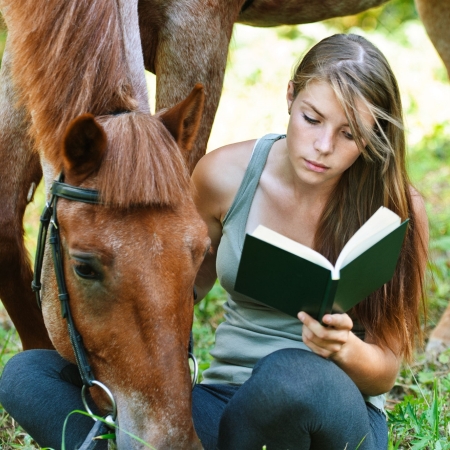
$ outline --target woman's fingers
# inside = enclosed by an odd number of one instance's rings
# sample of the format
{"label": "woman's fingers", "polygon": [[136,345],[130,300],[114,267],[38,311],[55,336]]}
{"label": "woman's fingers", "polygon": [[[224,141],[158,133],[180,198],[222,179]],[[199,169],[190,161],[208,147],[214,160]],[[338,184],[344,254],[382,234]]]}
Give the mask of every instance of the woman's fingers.
{"label": "woman's fingers", "polygon": [[341,314],[325,315],[323,318],[323,325],[304,312],[299,312],[298,318],[303,322],[303,329],[302,334],[303,342],[313,351],[321,356],[327,358],[332,354],[339,352],[344,344],[347,342],[349,333],[353,326],[351,318],[346,314]]}

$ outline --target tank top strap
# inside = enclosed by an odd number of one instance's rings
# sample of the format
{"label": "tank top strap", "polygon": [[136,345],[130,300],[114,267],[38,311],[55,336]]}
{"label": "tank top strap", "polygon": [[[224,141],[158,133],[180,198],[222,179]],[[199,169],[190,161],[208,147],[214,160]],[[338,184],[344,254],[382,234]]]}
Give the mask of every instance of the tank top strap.
{"label": "tank top strap", "polygon": [[273,145],[276,141],[285,137],[284,134],[273,134],[268,134],[257,140],[254,147],[249,163],[240,186],[230,208],[223,219],[222,225],[224,226],[231,221],[237,220],[241,226],[245,226],[247,219],[260,178],[263,171],[270,151]]}

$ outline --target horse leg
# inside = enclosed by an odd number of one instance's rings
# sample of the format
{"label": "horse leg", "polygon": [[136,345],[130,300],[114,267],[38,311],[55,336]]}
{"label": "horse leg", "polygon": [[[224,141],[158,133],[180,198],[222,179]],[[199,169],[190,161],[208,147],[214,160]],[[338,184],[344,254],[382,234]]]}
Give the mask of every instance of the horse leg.
{"label": "horse leg", "polygon": [[438,53],[443,61],[450,78],[450,30],[449,26],[450,22],[450,0],[415,0],[417,9],[425,28],[430,38]]}
{"label": "horse leg", "polygon": [[32,272],[28,255],[24,245],[23,234],[23,217],[27,203],[31,200],[33,193],[33,187],[37,186],[42,176],[38,153],[32,151],[32,144],[27,134],[28,128],[24,110],[16,107],[16,100],[10,75],[10,56],[6,50],[3,58],[0,76],[0,192],[1,197],[0,204],[2,210],[0,216],[0,297],[19,334],[24,349],[39,348],[53,348],[44,324],[43,318],[36,301],[34,294],[31,290]]}
{"label": "horse leg", "polygon": [[233,25],[238,16],[242,0],[228,1],[214,0],[207,2],[196,0],[189,2],[174,1],[166,1],[157,8],[149,2],[141,1],[139,5],[139,17],[145,67],[157,75],[156,110],[175,105],[186,97],[196,83],[203,83],[205,91],[205,106],[203,116],[195,146],[191,152],[188,164],[191,173],[200,158],[204,155],[220,97]]}
{"label": "horse leg", "polygon": [[444,312],[437,325],[431,333],[426,347],[426,352],[433,354],[441,353],[450,347],[450,303],[447,308]]}

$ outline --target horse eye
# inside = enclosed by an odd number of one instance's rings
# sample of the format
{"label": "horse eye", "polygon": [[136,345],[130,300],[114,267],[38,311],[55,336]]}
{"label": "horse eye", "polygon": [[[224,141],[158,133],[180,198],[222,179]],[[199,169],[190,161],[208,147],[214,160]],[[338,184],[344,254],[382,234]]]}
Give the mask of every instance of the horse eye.
{"label": "horse eye", "polygon": [[84,263],[82,263],[74,266],[74,270],[79,277],[86,279],[96,279],[100,278],[100,276],[93,268],[93,267],[88,264]]}

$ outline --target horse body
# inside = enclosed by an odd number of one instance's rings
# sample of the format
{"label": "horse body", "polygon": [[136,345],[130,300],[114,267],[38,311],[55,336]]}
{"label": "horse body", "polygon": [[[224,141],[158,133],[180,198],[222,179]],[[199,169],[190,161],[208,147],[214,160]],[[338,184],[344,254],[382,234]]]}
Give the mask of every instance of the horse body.
{"label": "horse body", "polygon": [[244,3],[237,21],[244,24],[263,27],[283,25],[292,25],[310,23],[337,17],[352,15],[380,5],[388,0],[346,0],[337,2],[334,0],[324,0],[314,3],[302,0],[298,1],[294,0],[285,0],[281,1],[273,0],[256,0]]}

